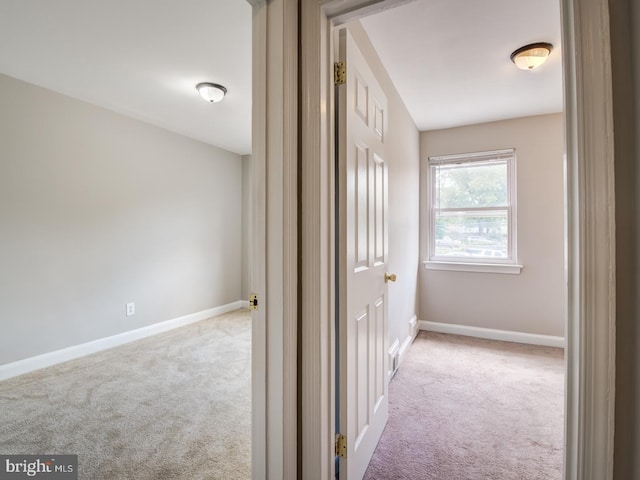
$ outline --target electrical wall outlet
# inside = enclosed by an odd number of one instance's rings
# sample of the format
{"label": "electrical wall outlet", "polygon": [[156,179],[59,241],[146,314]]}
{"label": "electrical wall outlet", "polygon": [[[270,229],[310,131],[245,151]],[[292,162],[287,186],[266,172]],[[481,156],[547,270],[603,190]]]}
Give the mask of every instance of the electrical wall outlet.
{"label": "electrical wall outlet", "polygon": [[131,316],[135,314],[135,303],[133,302],[131,302],[126,304],[126,314],[127,316]]}

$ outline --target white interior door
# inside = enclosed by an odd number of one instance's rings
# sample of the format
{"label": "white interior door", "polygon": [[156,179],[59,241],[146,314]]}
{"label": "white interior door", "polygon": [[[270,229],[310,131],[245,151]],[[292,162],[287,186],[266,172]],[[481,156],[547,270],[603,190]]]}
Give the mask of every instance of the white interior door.
{"label": "white interior door", "polygon": [[373,73],[347,30],[338,30],[338,60],[346,64],[346,83],[337,87],[338,183],[339,271],[338,275],[339,333],[339,430],[346,438],[346,458],[340,458],[340,479],[357,480],[362,478],[388,419],[388,393],[387,372],[388,368],[387,287],[385,280],[388,251],[387,218],[387,168],[385,163],[384,144],[387,125],[387,100]]}

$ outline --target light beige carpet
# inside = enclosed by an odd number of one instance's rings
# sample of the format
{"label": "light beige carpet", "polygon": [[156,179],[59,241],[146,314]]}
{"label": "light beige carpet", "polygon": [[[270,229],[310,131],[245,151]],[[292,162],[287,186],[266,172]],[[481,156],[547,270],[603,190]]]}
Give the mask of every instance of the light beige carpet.
{"label": "light beige carpet", "polygon": [[559,349],[485,340],[427,332],[421,332],[410,349],[405,360],[390,385],[390,418],[365,476],[369,480],[562,480],[563,452],[564,368],[563,351]]}
{"label": "light beige carpet", "polygon": [[139,341],[15,378],[0,383],[0,454],[79,454],[79,478],[83,480],[155,480],[248,479],[251,471],[250,345],[251,331],[250,317],[248,311],[236,311]]}

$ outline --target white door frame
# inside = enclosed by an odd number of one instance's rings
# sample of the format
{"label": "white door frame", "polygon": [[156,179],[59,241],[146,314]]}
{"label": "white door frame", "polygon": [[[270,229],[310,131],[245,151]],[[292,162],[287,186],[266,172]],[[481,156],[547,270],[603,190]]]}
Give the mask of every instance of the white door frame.
{"label": "white door frame", "polygon": [[298,130],[297,123],[298,83],[297,72],[298,6],[295,0],[248,0],[253,7],[252,50],[252,160],[253,195],[251,292],[258,294],[258,310],[252,313],[252,479],[257,480],[296,479],[297,457],[297,302],[298,294],[297,279],[298,251],[297,200]]}
{"label": "white door frame", "polygon": [[[565,480],[610,480],[613,475],[613,438],[615,386],[615,248],[614,173],[611,65],[611,46],[607,0],[561,0],[562,12],[565,97],[567,208],[567,274],[568,296],[566,372]],[[332,270],[334,254],[331,241],[333,232],[332,186],[333,144],[331,123],[333,115],[332,88],[331,26],[365,13],[394,6],[406,0],[301,0],[301,183],[301,249],[302,255],[301,330],[300,473],[304,480],[334,478],[332,445],[335,438],[333,326]]]}

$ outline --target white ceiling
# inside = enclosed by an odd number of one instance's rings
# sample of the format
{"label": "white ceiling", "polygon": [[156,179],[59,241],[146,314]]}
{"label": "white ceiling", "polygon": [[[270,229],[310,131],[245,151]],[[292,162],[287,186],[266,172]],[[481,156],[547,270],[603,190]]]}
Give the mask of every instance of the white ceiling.
{"label": "white ceiling", "polygon": [[[251,7],[246,0],[4,0],[0,1],[0,72],[241,154],[251,152]],[[559,1],[555,0],[420,0],[361,19],[362,22],[420,131],[502,119],[562,111]],[[517,70],[508,57],[519,45],[544,40],[556,46],[547,64],[533,72]],[[199,97],[194,86],[205,80],[226,85],[229,92],[222,103],[208,104]]]}
{"label": "white ceiling", "polygon": [[[361,21],[398,91],[420,131],[444,128],[483,122],[558,112],[563,110],[560,13],[558,0],[417,0],[411,3],[363,18]],[[510,59],[510,54],[520,46],[541,41],[552,43],[555,47],[547,62],[541,67],[533,71],[518,70]]]}
{"label": "white ceiling", "polygon": [[[130,116],[237,153],[246,154],[251,152],[251,6],[243,0],[1,0],[0,5],[0,72],[8,75]],[[227,86],[228,93],[222,103],[208,104],[198,96],[195,85],[205,80]]]}

